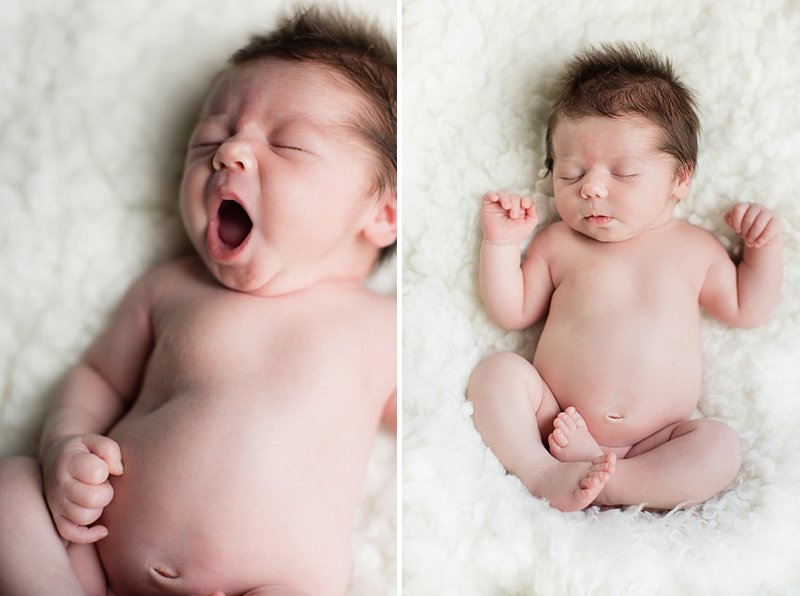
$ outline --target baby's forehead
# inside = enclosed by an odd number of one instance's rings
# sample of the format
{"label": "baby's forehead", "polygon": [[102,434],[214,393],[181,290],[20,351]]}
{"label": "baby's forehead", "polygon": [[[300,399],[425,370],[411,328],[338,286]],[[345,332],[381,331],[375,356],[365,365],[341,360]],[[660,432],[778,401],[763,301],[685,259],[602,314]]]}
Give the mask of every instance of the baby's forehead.
{"label": "baby's forehead", "polygon": [[218,75],[206,97],[201,114],[205,116],[243,109],[249,105],[259,105],[275,110],[317,113],[320,118],[328,116],[337,120],[357,118],[357,114],[362,110],[363,98],[347,81],[345,76],[328,66],[308,61],[268,58],[261,58],[252,61],[231,66]]}
{"label": "baby's forehead", "polygon": [[555,123],[552,134],[555,146],[560,145],[559,141],[569,140],[580,143],[592,142],[615,145],[621,148],[625,147],[632,151],[656,151],[661,147],[666,131],[661,124],[639,114],[626,114],[619,116],[591,115],[569,116],[562,116]]}

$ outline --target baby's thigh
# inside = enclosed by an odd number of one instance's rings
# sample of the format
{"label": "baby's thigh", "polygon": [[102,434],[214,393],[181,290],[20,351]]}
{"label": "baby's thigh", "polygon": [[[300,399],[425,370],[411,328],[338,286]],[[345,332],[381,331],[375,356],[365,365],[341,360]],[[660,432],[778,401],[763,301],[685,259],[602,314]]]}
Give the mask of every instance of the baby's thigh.
{"label": "baby's thigh", "polygon": [[70,543],[67,547],[68,556],[73,569],[88,596],[107,596],[108,592],[106,576],[100,560],[96,546],[93,544],[80,544]]}
{"label": "baby's thigh", "polygon": [[671,424],[643,440],[632,447],[625,458],[631,458],[653,450],[681,438],[691,438],[692,443],[705,450],[720,450],[724,453],[729,452],[737,456],[739,452],[739,440],[734,430],[726,424],[715,419],[697,418],[688,419]]}

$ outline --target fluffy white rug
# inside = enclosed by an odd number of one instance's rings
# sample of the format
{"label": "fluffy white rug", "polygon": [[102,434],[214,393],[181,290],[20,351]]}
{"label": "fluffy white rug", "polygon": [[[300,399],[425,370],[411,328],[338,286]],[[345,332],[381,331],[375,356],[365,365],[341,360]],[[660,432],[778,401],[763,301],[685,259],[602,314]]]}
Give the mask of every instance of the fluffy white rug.
{"label": "fluffy white rug", "polygon": [[[187,136],[208,83],[231,52],[244,43],[251,33],[271,27],[276,14],[291,4],[281,0],[233,0],[222,2],[186,0],[142,0],[134,2],[32,0],[2,3],[0,22],[0,266],[3,278],[0,294],[0,455],[34,451],[41,421],[56,384],[101,326],[132,279],[148,267],[187,248],[176,213],[175,200]],[[363,505],[357,521],[351,595],[393,594],[396,584],[396,440],[383,432],[378,438],[368,474]],[[393,36],[396,29],[395,0],[351,0],[346,3],[361,13],[373,15]],[[391,264],[376,283],[388,292],[396,289]]]}
{"label": "fluffy white rug", "polygon": [[[800,203],[797,196],[797,165],[800,160],[800,5],[794,0],[671,0],[592,2],[577,0],[405,0],[403,12],[404,187],[403,292],[403,586],[407,596],[462,594],[574,595],[789,594],[800,587],[800,467],[796,459],[800,449]],[[474,429],[464,394],[469,375],[481,358],[500,349],[532,355],[538,331],[504,333],[487,320],[478,295],[476,266],[480,239],[478,209],[483,191],[502,187],[535,191],[538,207],[553,217],[550,184],[541,179],[545,122],[553,95],[553,81],[566,59],[586,45],[615,40],[639,41],[670,57],[703,106],[701,153],[693,191],[678,215],[712,231],[732,250],[735,243],[720,217],[736,201],[758,200],[777,210],[785,221],[785,280],[782,302],[769,323],[755,330],[734,330],[704,319],[705,375],[701,411],[728,421],[743,438],[744,466],[732,489],[697,509],[656,515],[636,508],[563,514],[530,496],[517,479],[507,475]]]}

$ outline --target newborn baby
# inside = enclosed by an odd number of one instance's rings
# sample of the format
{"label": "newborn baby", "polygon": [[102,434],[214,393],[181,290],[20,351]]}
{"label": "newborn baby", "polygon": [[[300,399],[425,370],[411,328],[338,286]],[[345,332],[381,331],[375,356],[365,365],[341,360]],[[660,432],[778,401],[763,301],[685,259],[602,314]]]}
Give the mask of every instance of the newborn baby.
{"label": "newborn baby", "polygon": [[548,129],[547,166],[552,174],[556,208],[561,218],[535,236],[520,267],[519,244],[539,222],[531,197],[495,191],[483,196],[480,284],[486,308],[495,322],[507,329],[523,329],[547,317],[532,364],[513,353],[494,354],[478,365],[470,381],[468,396],[474,405],[474,425],[508,471],[518,476],[533,494],[568,512],[593,504],[610,505],[644,504],[655,509],[705,501],[726,488],[735,479],[741,460],[738,436],[721,421],[692,418],[701,390],[700,307],[727,324],[748,327],[765,322],[780,296],[782,261],[779,221],[766,207],[740,202],[724,217],[727,224],[744,239],[744,257],[737,267],[717,240],[706,231],[672,217],[676,204],[687,196],[696,162],[698,121],[690,93],[673,74],[669,64],[645,48],[611,45],[579,55],[567,68]]}
{"label": "newborn baby", "polygon": [[17,488],[3,493],[0,512],[4,529],[14,531],[14,543],[0,546],[0,591],[4,594],[266,594],[343,594],[349,578],[352,522],[360,500],[371,445],[382,416],[392,425],[396,419],[396,301],[366,289],[361,283],[396,239],[396,67],[393,47],[374,28],[313,9],[285,22],[281,28],[238,51],[211,89],[189,143],[179,201],[182,220],[199,257],[183,258],[156,268],[134,284],[111,323],[71,374],[44,429],[40,452],[45,501],[38,467],[32,459],[16,458],[0,463],[0,484]]}

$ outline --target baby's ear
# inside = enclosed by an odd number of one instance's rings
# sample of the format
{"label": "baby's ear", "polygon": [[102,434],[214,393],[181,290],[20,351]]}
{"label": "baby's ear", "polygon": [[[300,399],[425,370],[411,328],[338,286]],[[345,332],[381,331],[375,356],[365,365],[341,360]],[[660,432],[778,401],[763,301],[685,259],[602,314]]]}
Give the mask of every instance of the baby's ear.
{"label": "baby's ear", "polygon": [[368,217],[362,231],[368,242],[377,248],[382,248],[390,245],[397,239],[397,198],[395,189],[387,189],[381,193],[377,201],[373,204]]}
{"label": "baby's ear", "polygon": [[684,164],[681,168],[676,177],[675,186],[673,194],[678,201],[684,200],[688,196],[691,186],[693,171],[692,167]]}

